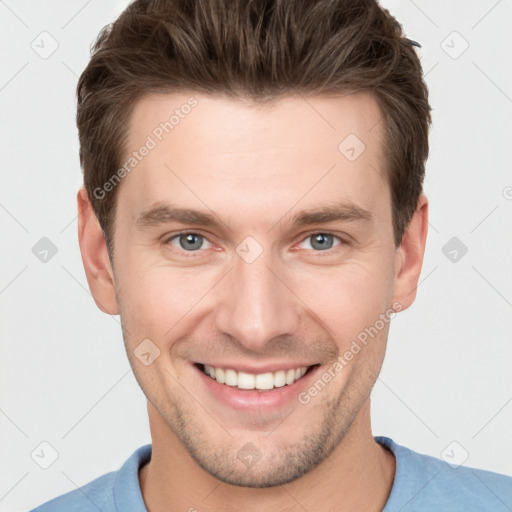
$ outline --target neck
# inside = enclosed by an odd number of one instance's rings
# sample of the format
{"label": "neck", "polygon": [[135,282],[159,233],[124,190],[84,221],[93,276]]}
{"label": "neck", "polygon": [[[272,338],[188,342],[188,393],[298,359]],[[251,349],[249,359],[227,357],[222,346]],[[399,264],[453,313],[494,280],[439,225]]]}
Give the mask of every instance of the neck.
{"label": "neck", "polygon": [[370,414],[370,404],[368,399],[342,440],[331,454],[313,470],[294,481],[281,486],[265,488],[250,488],[233,486],[219,481],[204,470],[192,459],[152,405],[148,402],[152,442],[152,458],[139,472],[140,487],[148,512],[158,512],[179,510],[208,512],[213,511],[221,512],[239,511],[256,512],[268,510],[281,510],[287,512],[318,510],[343,512],[351,510],[366,511],[381,511],[384,507],[392,488],[395,471],[395,458],[388,450],[376,443],[371,433]]}

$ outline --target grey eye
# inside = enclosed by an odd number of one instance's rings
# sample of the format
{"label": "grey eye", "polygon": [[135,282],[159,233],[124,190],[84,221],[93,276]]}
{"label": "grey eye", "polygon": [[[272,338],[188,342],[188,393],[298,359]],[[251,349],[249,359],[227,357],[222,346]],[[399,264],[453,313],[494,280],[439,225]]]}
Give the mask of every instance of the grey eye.
{"label": "grey eye", "polygon": [[202,235],[195,233],[183,233],[172,237],[169,241],[172,245],[177,246],[174,242],[179,241],[179,248],[189,252],[193,252],[203,248],[204,242],[209,243]]}
{"label": "grey eye", "polygon": [[[335,239],[341,240],[339,238],[331,234],[325,233],[318,233],[309,236],[301,243],[305,243],[309,242],[310,246],[315,250],[321,251],[329,249],[340,243],[334,244]],[[304,247],[307,249],[310,247]]]}
{"label": "grey eye", "polygon": [[321,234],[311,235],[311,243],[312,247],[316,249],[323,250],[331,248],[333,244],[332,235]]}

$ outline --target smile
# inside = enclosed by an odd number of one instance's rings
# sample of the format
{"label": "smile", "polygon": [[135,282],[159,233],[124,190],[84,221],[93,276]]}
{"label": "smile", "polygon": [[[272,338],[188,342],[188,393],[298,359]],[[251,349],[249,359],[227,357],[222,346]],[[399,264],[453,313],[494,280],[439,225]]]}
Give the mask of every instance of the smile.
{"label": "smile", "polygon": [[293,369],[283,370],[258,374],[253,374],[231,369],[225,369],[206,365],[200,365],[203,372],[220,384],[224,384],[231,387],[235,387],[241,390],[255,390],[266,391],[285,386],[290,385],[299,380],[304,376],[310,367],[301,367]]}

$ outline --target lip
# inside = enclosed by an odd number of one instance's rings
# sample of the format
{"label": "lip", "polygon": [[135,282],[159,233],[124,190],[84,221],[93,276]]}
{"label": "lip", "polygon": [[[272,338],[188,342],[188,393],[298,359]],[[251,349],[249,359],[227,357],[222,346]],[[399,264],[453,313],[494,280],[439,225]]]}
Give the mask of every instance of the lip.
{"label": "lip", "polygon": [[[312,365],[302,378],[292,384],[266,391],[252,390],[240,390],[236,387],[233,387],[218,383],[216,380],[207,375],[196,365],[192,363],[192,367],[205,387],[205,391],[217,401],[224,405],[242,412],[248,413],[257,411],[258,413],[275,411],[296,401],[299,394],[310,386],[310,383],[320,369],[322,365]],[[258,368],[258,372],[262,372]]]}

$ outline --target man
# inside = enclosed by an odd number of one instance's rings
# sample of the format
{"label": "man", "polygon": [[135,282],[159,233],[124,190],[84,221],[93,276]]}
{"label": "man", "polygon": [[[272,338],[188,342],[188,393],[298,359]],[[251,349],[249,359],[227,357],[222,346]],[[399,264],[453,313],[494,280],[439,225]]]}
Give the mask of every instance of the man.
{"label": "man", "polygon": [[90,290],[101,311],[120,315],[128,358],[147,400],[152,444],[140,448],[117,470],[40,507],[36,511],[316,511],[511,510],[512,479],[503,475],[449,464],[372,435],[369,398],[383,361],[391,317],[414,302],[427,237],[428,201],[422,190],[430,120],[428,96],[414,42],[405,38],[398,23],[374,1],[324,0],[315,1],[141,0],[132,3],[113,25],[102,31],[78,86],[78,124],[85,186],[78,193],[79,241]]}

